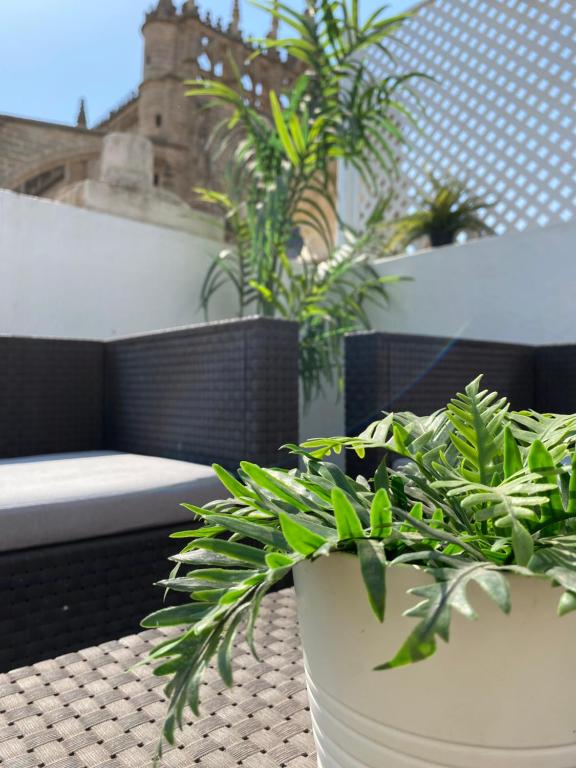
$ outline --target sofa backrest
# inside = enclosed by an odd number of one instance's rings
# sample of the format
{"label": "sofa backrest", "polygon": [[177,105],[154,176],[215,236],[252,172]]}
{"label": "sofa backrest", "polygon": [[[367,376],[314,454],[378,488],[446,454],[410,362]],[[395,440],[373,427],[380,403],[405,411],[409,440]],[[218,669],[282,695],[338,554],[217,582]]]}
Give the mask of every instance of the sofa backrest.
{"label": "sofa backrest", "polygon": [[[346,340],[346,434],[356,435],[385,411],[411,411],[420,415],[429,414],[445,406],[448,400],[461,390],[480,373],[484,374],[483,387],[497,391],[508,398],[515,409],[536,408],[536,372],[537,348],[528,345],[375,332],[350,334]],[[353,474],[371,474],[382,455],[377,453],[366,460],[359,460],[351,454],[347,458],[348,470]]]}
{"label": "sofa backrest", "polygon": [[211,464],[215,461],[234,469],[243,458],[257,463],[294,465],[294,457],[277,451],[282,444],[298,441],[298,324],[274,319],[252,318],[200,325],[103,342],[0,336],[0,458],[79,451],[109,449]]}
{"label": "sofa backrest", "polygon": [[293,459],[286,453],[278,454],[278,448],[284,443],[296,441],[298,436],[298,329],[296,324],[275,319],[251,318],[243,320],[212,323],[111,341],[106,346],[106,446],[122,451],[181,459],[203,463],[218,462],[234,469],[241,458],[265,464],[292,463]]}
{"label": "sofa backrest", "polygon": [[103,448],[103,371],[104,345],[100,342],[0,336],[0,457],[4,458],[51,453],[96,450]]}
{"label": "sofa backrest", "polygon": [[483,386],[506,395],[516,409],[534,407],[535,395],[535,375],[534,348],[530,346],[494,342],[373,332],[350,334],[346,340],[346,427],[350,432],[356,431],[379,417],[380,412],[409,410],[420,415],[428,414],[444,406],[449,398],[461,390],[480,373],[484,373]]}
{"label": "sofa backrest", "polygon": [[541,412],[576,413],[576,345],[552,345],[536,349],[536,397],[535,408]]}

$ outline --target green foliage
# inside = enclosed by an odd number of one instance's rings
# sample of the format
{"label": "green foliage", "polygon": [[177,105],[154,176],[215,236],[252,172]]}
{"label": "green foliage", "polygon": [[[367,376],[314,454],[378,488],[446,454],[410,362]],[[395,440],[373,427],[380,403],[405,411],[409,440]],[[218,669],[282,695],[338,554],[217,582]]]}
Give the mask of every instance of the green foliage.
{"label": "green foliage", "polygon": [[[302,470],[265,469],[243,461],[235,479],[219,467],[214,468],[234,498],[207,504],[204,508],[190,507],[202,522],[200,529],[181,534],[190,541],[173,560],[188,571],[173,575],[160,585],[190,593],[190,606],[162,609],[143,620],[146,627],[182,625],[182,633],[160,644],[152,653],[159,675],[169,675],[170,712],[163,732],[170,742],[188,704],[197,713],[202,672],[215,659],[225,684],[233,684],[232,645],[237,631],[246,626],[249,640],[263,595],[300,562],[342,551],[357,555],[370,605],[378,621],[385,620],[387,570],[403,563],[416,566],[429,577],[430,583],[410,591],[420,601],[407,613],[418,622],[396,655],[377,668],[388,669],[423,660],[435,652],[438,637],[447,642],[453,610],[472,620],[477,616],[467,597],[467,586],[475,581],[506,614],[511,610],[507,575],[543,578],[562,588],[558,609],[560,616],[576,609],[576,417],[532,412],[511,412],[505,399],[481,389],[479,377],[453,398],[445,409],[425,418],[409,413],[389,414],[366,429],[360,436],[317,439],[289,448],[302,459]],[[396,470],[382,463],[373,478],[351,478],[326,459],[333,452],[352,449],[360,457],[379,448],[410,460]]]}
{"label": "green foliage", "polygon": [[[249,312],[299,321],[301,329],[301,374],[306,402],[321,390],[323,383],[341,378],[341,338],[348,332],[368,327],[366,307],[369,302],[386,303],[388,279],[379,278],[363,251],[367,239],[355,233],[342,248],[334,248],[335,225],[338,220],[335,170],[338,160],[355,168],[374,193],[380,172],[393,173],[395,168],[393,145],[403,141],[395,119],[400,116],[412,119],[399,94],[410,94],[409,81],[416,73],[377,79],[367,66],[361,53],[371,46],[389,57],[385,42],[409,16],[403,13],[386,19],[383,6],[364,23],[360,20],[357,0],[311,0],[303,12],[272,0],[261,5],[289,29],[287,38],[257,40],[256,56],[281,50],[301,67],[294,82],[289,84],[289,93],[270,92],[268,103],[257,107],[247,97],[238,71],[236,88],[215,80],[191,80],[188,93],[224,115],[213,140],[223,158],[230,158],[224,191],[199,190],[202,199],[219,207],[226,217],[231,245],[215,259],[206,277],[201,298],[206,312],[215,293],[230,283],[237,293],[239,315]],[[303,258],[296,264],[290,261],[293,240],[312,234],[322,243],[327,259]]]}
{"label": "green foliage", "polygon": [[430,194],[423,193],[416,212],[397,219],[391,225],[392,232],[387,244],[389,254],[403,249],[422,238],[427,238],[433,247],[452,244],[459,233],[463,232],[480,236],[494,234],[494,230],[484,222],[480,211],[493,207],[494,203],[490,203],[475,195],[469,193],[465,184],[455,179],[440,180],[432,175],[428,178],[432,188]]}

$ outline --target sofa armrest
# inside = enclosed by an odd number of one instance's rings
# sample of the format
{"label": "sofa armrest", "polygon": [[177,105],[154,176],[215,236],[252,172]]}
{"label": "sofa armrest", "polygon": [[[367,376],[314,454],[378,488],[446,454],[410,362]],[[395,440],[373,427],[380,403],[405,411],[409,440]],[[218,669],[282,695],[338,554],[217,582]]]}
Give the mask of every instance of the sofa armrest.
{"label": "sofa armrest", "polygon": [[105,353],[106,419],[105,439],[108,448],[129,452],[174,458],[208,464],[215,462],[234,469],[242,459],[264,464],[292,465],[292,459],[286,452],[278,453],[280,445],[298,440],[298,329],[296,323],[266,318],[249,319],[211,323],[115,340],[107,344]]}
{"label": "sofa armrest", "polygon": [[8,336],[0,336],[0,459],[41,454],[95,450],[103,448],[103,368],[104,346],[101,342],[66,339]]}

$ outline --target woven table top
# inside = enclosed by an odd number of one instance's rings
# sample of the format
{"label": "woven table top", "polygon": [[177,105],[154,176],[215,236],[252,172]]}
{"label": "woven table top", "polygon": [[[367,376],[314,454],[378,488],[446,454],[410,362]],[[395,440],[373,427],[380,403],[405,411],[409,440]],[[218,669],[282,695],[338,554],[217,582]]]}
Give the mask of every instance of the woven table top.
{"label": "woven table top", "polygon": [[[166,680],[153,676],[149,664],[128,672],[168,631],[151,630],[0,675],[0,767],[5,768],[149,768],[166,711],[163,689]],[[285,590],[268,596],[263,603],[254,638],[262,660],[256,662],[243,641],[238,643],[235,656],[235,687],[227,689],[212,668],[206,675],[202,699],[202,717],[194,720],[191,712],[176,748],[167,747],[161,765],[170,768],[245,766],[251,768],[314,768],[316,763],[306,694],[293,590]]]}

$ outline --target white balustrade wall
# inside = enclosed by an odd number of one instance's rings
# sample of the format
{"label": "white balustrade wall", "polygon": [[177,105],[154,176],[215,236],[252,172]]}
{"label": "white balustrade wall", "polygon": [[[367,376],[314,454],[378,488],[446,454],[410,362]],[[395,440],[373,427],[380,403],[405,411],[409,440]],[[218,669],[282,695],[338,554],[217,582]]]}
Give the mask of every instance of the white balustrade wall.
{"label": "white balustrade wall", "polygon": [[[220,244],[176,229],[149,224],[51,201],[0,190],[0,334],[49,336],[100,339],[199,322],[205,320],[199,304],[201,285],[212,258],[220,249]],[[211,320],[232,317],[236,306],[233,295],[224,290],[215,299],[211,308]]]}
{"label": "white balustrade wall", "polygon": [[528,231],[507,233],[501,236],[488,237],[458,245],[432,249],[376,262],[376,268],[380,275],[402,275],[410,280],[391,286],[389,308],[371,310],[370,317],[374,329],[389,332],[457,337],[539,345],[576,343],[576,302],[574,296],[576,281],[576,221]]}
{"label": "white balustrade wall", "polygon": [[[376,50],[368,58],[369,67],[378,77],[411,71],[422,71],[436,80],[414,80],[411,84],[426,110],[417,116],[418,129],[403,121],[402,129],[411,149],[399,148],[399,179],[394,181],[381,177],[381,193],[393,192],[390,217],[412,211],[420,190],[428,190],[427,173],[454,177],[466,183],[472,193],[498,202],[486,218],[498,234],[570,221],[576,210],[576,55],[576,0],[433,0],[422,4],[396,35],[398,40],[389,44],[397,65]],[[355,172],[348,170],[341,175],[341,207],[344,219],[360,227],[374,206],[374,195],[366,192]]]}

